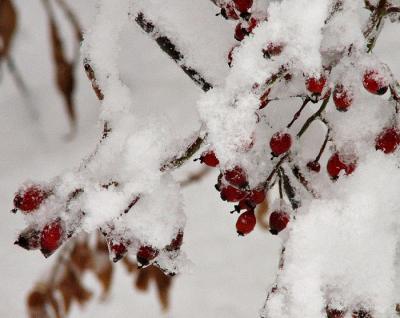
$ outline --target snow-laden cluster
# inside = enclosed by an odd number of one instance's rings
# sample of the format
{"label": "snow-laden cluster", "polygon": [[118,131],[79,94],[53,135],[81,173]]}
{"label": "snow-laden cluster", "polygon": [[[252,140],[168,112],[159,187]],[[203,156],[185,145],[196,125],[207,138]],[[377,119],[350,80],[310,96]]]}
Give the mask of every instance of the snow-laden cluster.
{"label": "snow-laden cluster", "polygon": [[[323,317],[390,317],[394,315],[397,291],[397,249],[399,234],[397,190],[400,186],[397,149],[400,144],[400,128],[398,122],[399,86],[389,68],[371,53],[393,2],[383,0],[369,1],[367,10],[363,2],[350,0],[284,0],[280,1],[240,0],[201,1],[195,0],[127,0],[115,2],[100,0],[95,24],[85,35],[83,50],[86,67],[93,84],[103,94],[100,119],[104,125],[103,138],[95,150],[76,171],[65,173],[39,190],[28,184],[15,201],[18,208],[26,213],[30,226],[18,243],[24,248],[41,248],[46,256],[60,245],[43,238],[43,233],[64,240],[80,230],[91,231],[99,228],[108,240],[111,254],[116,261],[129,250],[137,254],[138,261],[145,264],[155,260],[167,272],[175,272],[186,263],[179,251],[185,223],[180,188],[168,171],[190,158],[205,138],[207,148],[200,157],[201,162],[221,170],[216,187],[223,200],[236,203],[234,210],[241,213],[235,226],[240,235],[248,235],[256,225],[255,207],[264,201],[266,193],[272,193],[269,217],[270,232],[281,237],[283,242],[282,259],[276,283],[270,291],[261,315],[266,318]],[[189,77],[207,92],[199,99],[198,108],[204,129],[196,138],[184,142],[176,140],[174,131],[164,119],[141,116],[130,89],[121,81],[119,69],[120,36],[123,29],[136,23],[153,38],[157,43]],[[199,12],[198,16],[186,15],[189,11]]]}

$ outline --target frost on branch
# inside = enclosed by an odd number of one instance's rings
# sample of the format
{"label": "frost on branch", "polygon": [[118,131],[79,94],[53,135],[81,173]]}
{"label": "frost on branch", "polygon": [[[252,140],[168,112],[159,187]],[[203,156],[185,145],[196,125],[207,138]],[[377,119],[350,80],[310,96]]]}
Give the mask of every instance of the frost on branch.
{"label": "frost on branch", "polygon": [[[136,253],[137,261],[144,266],[154,263],[168,273],[174,273],[185,266],[185,257],[180,251],[185,221],[179,187],[170,172],[192,156],[203,143],[207,144],[198,161],[220,171],[215,187],[223,200],[234,204],[231,213],[239,212],[235,230],[240,236],[250,235],[256,225],[255,208],[264,202],[267,195],[275,201],[270,206],[269,231],[282,239],[282,255],[276,282],[270,291],[260,316],[268,318],[321,317],[390,317],[394,315],[397,293],[397,251],[399,230],[396,215],[400,201],[396,192],[400,185],[397,148],[400,144],[400,129],[398,121],[399,85],[390,69],[372,52],[385,21],[399,11],[395,1],[311,0],[253,1],[249,0],[177,1],[139,1],[101,2],[94,26],[85,36],[84,48],[85,68],[97,95],[102,102],[100,118],[104,125],[104,133],[98,146],[77,170],[61,175],[48,184],[27,184],[16,197],[16,207],[26,215],[29,226],[16,242],[26,249],[40,248],[47,257],[76,232],[100,229],[107,241],[111,257],[115,262],[129,253]],[[173,130],[161,119],[140,116],[130,90],[120,79],[118,61],[121,31],[133,24],[139,26],[205,93],[197,104],[202,123],[201,132],[183,142],[175,140]],[[204,20],[200,13],[196,18],[184,13],[196,11],[209,14]],[[205,26],[224,24],[211,32]]]}

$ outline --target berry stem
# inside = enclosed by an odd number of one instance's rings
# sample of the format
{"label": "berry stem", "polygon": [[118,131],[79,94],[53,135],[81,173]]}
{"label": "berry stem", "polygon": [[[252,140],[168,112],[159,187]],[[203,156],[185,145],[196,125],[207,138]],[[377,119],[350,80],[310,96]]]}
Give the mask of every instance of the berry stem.
{"label": "berry stem", "polygon": [[282,183],[282,169],[283,168],[279,167],[278,171],[279,183],[278,181],[279,189],[279,196],[281,200],[283,200],[283,196]]}
{"label": "berry stem", "polygon": [[291,164],[290,166],[293,174],[299,182],[313,197],[314,198],[319,198],[320,196],[310,185],[309,181],[305,178],[301,171],[299,166],[295,164]]}
{"label": "berry stem", "polygon": [[300,138],[305,132],[309,127],[314,120],[320,117],[320,116],[325,109],[329,101],[330,97],[330,95],[324,99],[324,100],[321,106],[318,110],[318,111],[314,113],[311,117],[309,117],[297,135],[297,138]]}
{"label": "berry stem", "polygon": [[289,177],[283,168],[281,167],[280,172],[281,170],[281,175],[283,183],[283,188],[290,202],[293,209],[293,210],[297,210],[301,205],[301,202],[296,194],[296,190],[295,189],[291,183]]}
{"label": "berry stem", "polygon": [[317,162],[319,161],[323,153],[330,138],[330,131],[331,131],[329,127],[328,127],[324,141],[317,156],[314,161]]}
{"label": "berry stem", "polygon": [[308,97],[306,97],[303,102],[300,108],[294,115],[291,121],[287,126],[288,129],[292,126],[295,121],[299,118],[303,110],[310,101],[310,98]]}

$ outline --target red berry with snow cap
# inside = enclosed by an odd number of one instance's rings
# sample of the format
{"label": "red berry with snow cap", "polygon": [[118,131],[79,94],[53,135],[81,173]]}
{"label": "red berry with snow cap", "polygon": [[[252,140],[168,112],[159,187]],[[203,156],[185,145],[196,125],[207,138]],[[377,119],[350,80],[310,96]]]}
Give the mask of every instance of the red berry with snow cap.
{"label": "red berry with snow cap", "polygon": [[54,253],[57,248],[61,245],[63,239],[64,231],[60,221],[57,220],[53,222],[46,225],[43,229],[41,234],[40,243],[41,251],[45,257],[48,257]]}
{"label": "red berry with snow cap", "polygon": [[327,318],[343,318],[345,316],[345,312],[342,311],[342,310],[330,308],[327,308],[326,310]]}
{"label": "red berry with snow cap", "polygon": [[269,42],[263,50],[264,57],[269,58],[273,56],[277,56],[281,54],[283,49],[283,44],[279,43],[277,43]]}
{"label": "red berry with snow cap", "polygon": [[388,86],[385,78],[376,70],[368,70],[364,73],[363,80],[363,85],[366,90],[373,94],[380,95],[381,95],[385,94],[388,89]]}
{"label": "red berry with snow cap", "polygon": [[226,6],[221,9],[221,14],[225,19],[232,20],[238,20],[239,18],[239,17],[235,10],[234,4],[230,2],[231,3],[227,3]]}
{"label": "red berry with snow cap", "polygon": [[136,256],[137,260],[140,265],[145,266],[149,265],[151,261],[155,259],[158,256],[159,252],[159,251],[151,246],[147,245],[144,245],[139,248],[139,249]]}
{"label": "red berry with snow cap", "polygon": [[43,201],[48,197],[49,193],[38,185],[33,185],[24,190],[20,190],[15,196],[14,201],[14,207],[24,212],[29,213],[39,208]]}
{"label": "red berry with snow cap", "polygon": [[348,175],[350,174],[355,170],[356,166],[356,160],[357,159],[353,158],[351,160],[346,162],[338,152],[337,152],[332,155],[328,161],[327,166],[327,171],[331,178],[334,180],[338,178],[341,171],[343,170],[347,176]]}
{"label": "red berry with snow cap", "polygon": [[230,183],[231,185],[239,187],[244,187],[248,185],[246,173],[240,166],[235,166],[234,168],[224,171],[224,176],[226,181]]}
{"label": "red berry with snow cap", "polygon": [[386,154],[392,153],[396,150],[400,143],[400,132],[397,128],[393,127],[389,128],[386,128],[376,139],[375,144],[376,150],[380,150],[384,152]]}
{"label": "red berry with snow cap", "polygon": [[318,172],[316,173],[320,172],[321,167],[319,163],[320,162],[315,161],[311,161],[307,163],[307,168],[311,171]]}
{"label": "red berry with snow cap", "polygon": [[335,104],[337,110],[342,111],[347,111],[348,109],[351,105],[353,100],[352,97],[352,93],[342,85],[338,84],[335,88],[333,94],[333,100]]}
{"label": "red berry with snow cap", "polygon": [[237,10],[243,13],[244,13],[248,12],[250,8],[251,8],[253,4],[253,0],[233,0],[235,6]]}
{"label": "red berry with snow cap", "polygon": [[292,138],[290,134],[289,133],[277,132],[271,138],[270,143],[270,147],[274,156],[278,156],[282,154],[287,152],[291,147],[292,143]]}
{"label": "red berry with snow cap", "polygon": [[166,250],[169,251],[174,251],[179,250],[183,243],[183,231],[181,230],[180,229],[176,236],[171,242],[170,244],[166,246]]}
{"label": "red berry with snow cap", "polygon": [[215,167],[218,166],[219,162],[218,158],[216,156],[214,151],[206,151],[205,153],[204,151],[200,157],[200,162],[205,164],[206,165],[211,167]]}
{"label": "red berry with snow cap", "polygon": [[220,192],[221,199],[225,201],[232,202],[237,202],[241,200],[246,196],[246,192],[236,188],[230,185],[221,185]]}
{"label": "red berry with snow cap", "polygon": [[287,212],[280,210],[278,210],[271,213],[269,220],[270,233],[274,235],[276,235],[280,232],[284,230],[289,222],[290,218],[289,214]]}
{"label": "red berry with snow cap", "polygon": [[242,236],[248,234],[253,231],[256,224],[256,218],[253,210],[249,210],[241,214],[238,219],[236,223],[236,229],[238,234]]}
{"label": "red berry with snow cap", "polygon": [[116,262],[123,258],[127,252],[127,248],[124,243],[120,242],[118,243],[112,243],[110,247],[111,251],[114,255],[113,260],[113,262]]}
{"label": "red berry with snow cap", "polygon": [[326,84],[326,78],[322,75],[319,76],[321,77],[308,77],[306,81],[306,86],[308,91],[315,94],[321,94]]}

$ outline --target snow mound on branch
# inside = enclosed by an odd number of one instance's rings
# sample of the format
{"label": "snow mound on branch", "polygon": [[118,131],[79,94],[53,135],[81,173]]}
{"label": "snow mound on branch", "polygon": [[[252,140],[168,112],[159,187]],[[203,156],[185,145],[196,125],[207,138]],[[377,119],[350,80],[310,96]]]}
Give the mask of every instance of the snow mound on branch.
{"label": "snow mound on branch", "polygon": [[286,246],[284,268],[279,274],[277,283],[278,291],[271,294],[267,304],[265,313],[268,318],[296,317],[300,314],[305,317],[314,318],[326,317],[324,311],[327,303],[351,310],[362,307],[372,311],[374,317],[390,317],[396,303],[397,290],[395,283],[398,279],[397,264],[400,223],[399,215],[400,197],[398,193],[400,186],[400,176],[398,168],[398,159],[394,156],[386,156],[378,151],[367,156],[366,160],[360,164],[352,176],[343,178],[336,183],[330,198],[311,201],[309,206],[302,208],[291,230],[289,239]]}

